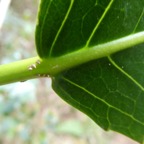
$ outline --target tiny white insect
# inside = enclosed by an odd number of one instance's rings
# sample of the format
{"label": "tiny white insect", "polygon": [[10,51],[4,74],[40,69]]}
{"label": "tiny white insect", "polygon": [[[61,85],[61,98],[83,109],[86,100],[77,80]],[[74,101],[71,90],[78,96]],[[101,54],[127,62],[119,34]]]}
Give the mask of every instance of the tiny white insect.
{"label": "tiny white insect", "polygon": [[32,64],[31,67],[34,69],[36,69],[36,64]]}
{"label": "tiny white insect", "polygon": [[36,69],[36,64],[33,64],[29,66],[28,69],[28,70],[32,71],[30,70]]}
{"label": "tiny white insect", "polygon": [[47,74],[37,74],[38,77],[49,77],[49,75]]}
{"label": "tiny white insect", "polygon": [[38,77],[41,77],[41,74],[37,74]]}
{"label": "tiny white insect", "polygon": [[41,64],[41,62],[42,61],[38,60],[37,59],[36,64]]}
{"label": "tiny white insect", "polygon": [[33,70],[33,69],[30,65],[28,68],[29,71]]}
{"label": "tiny white insect", "polygon": [[49,77],[49,75],[47,74],[43,74],[43,77]]}

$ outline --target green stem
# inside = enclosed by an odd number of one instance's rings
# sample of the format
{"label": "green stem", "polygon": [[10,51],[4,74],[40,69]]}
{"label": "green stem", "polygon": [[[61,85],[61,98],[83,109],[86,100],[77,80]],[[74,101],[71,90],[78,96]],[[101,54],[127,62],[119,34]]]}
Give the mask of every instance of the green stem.
{"label": "green stem", "polygon": [[24,81],[28,79],[34,78],[35,76],[35,75],[34,71],[32,71],[28,70],[29,66],[33,63],[35,63],[35,61],[39,58],[37,57],[33,58],[28,59],[15,62],[9,63],[10,64],[5,64],[0,66],[0,85],[6,84],[19,81]]}
{"label": "green stem", "polygon": [[9,64],[1,65],[0,68],[0,85],[6,84],[19,81],[24,81],[26,80],[48,75],[53,76],[65,70],[69,69],[73,67],[87,62],[96,59],[108,56],[114,53],[125,49],[130,48],[138,44],[144,43],[144,32],[139,32],[139,33],[127,36],[120,39],[116,40],[103,44],[99,45],[89,48],[84,48],[75,52],[70,53],[62,56],[60,57],[44,59],[40,59],[39,57],[36,57],[11,63]]}

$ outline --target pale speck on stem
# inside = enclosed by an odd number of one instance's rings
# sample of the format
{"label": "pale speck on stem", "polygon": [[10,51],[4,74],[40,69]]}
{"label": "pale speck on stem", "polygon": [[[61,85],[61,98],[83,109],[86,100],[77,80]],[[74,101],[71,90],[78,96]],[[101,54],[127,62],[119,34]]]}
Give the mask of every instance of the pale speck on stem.
{"label": "pale speck on stem", "polygon": [[37,59],[36,64],[41,64],[41,62],[42,61],[38,60]]}
{"label": "pale speck on stem", "polygon": [[37,77],[41,78],[42,77],[49,77],[49,75],[47,74],[37,74]]}
{"label": "pale speck on stem", "polygon": [[37,74],[37,77],[41,77],[41,74]]}
{"label": "pale speck on stem", "polygon": [[33,64],[29,66],[28,69],[30,71],[34,69],[36,69],[36,64]]}
{"label": "pale speck on stem", "polygon": [[55,69],[58,68],[58,65],[56,65],[51,68]]}

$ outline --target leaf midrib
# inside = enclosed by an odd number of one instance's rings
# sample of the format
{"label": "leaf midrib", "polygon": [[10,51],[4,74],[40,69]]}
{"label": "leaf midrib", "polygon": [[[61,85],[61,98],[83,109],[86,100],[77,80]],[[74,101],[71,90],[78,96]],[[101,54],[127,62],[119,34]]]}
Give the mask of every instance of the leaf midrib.
{"label": "leaf midrib", "polygon": [[[57,33],[56,34],[56,35],[53,41],[49,51],[49,57],[51,57],[53,50],[53,49],[58,38],[66,22],[71,11],[74,4],[75,0],[71,0],[69,7],[61,24]],[[91,33],[87,41],[86,42],[85,46],[82,48],[87,48],[89,45],[95,33],[99,27],[101,23],[105,17],[111,7],[115,0],[110,0],[109,4],[108,4],[99,20],[96,24]],[[42,23],[42,30],[46,21],[47,16],[49,11],[49,9],[51,5],[52,1],[51,0],[46,11],[46,13],[44,17],[44,19]],[[40,36],[41,34],[40,39],[40,44],[41,42],[40,46],[42,47],[42,32],[44,31],[41,31]],[[97,2],[96,3],[97,5]]]}
{"label": "leaf midrib", "polygon": [[[131,48],[136,45],[144,43],[144,31],[142,32],[141,32],[134,34],[106,43],[94,46],[89,48],[89,47],[85,49],[81,49],[77,51],[72,52],[59,57],[55,57],[44,59],[42,59],[41,66],[41,67],[43,70],[44,71],[50,75],[54,75],[53,76],[61,72],[79,65],[83,64],[92,60],[95,60],[104,57],[110,56],[110,55],[115,53],[126,49]],[[47,67],[44,66],[47,65]]]}

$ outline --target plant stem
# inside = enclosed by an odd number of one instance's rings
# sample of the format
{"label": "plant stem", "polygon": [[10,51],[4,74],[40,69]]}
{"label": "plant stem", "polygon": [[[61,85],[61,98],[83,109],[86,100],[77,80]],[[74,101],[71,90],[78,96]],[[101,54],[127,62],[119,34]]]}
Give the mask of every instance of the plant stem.
{"label": "plant stem", "polygon": [[33,58],[28,59],[15,62],[9,63],[10,64],[5,64],[0,66],[0,85],[6,84],[19,81],[24,81],[28,79],[34,78],[35,77],[34,72],[35,71],[32,71],[28,70],[29,66],[33,63],[35,63],[35,61],[39,58],[37,57]]}
{"label": "plant stem", "polygon": [[41,59],[38,57],[31,58],[24,60],[19,61],[8,64],[2,65],[0,67],[0,85],[6,84],[19,81],[24,81],[30,79],[37,78],[42,76],[46,76],[48,75],[53,76],[63,71],[71,68],[76,66],[99,58],[106,57],[114,53],[125,49],[130,48],[138,44],[144,43],[144,32],[139,32],[139,33],[127,36],[120,39],[116,40],[103,44],[95,46],[90,48],[86,48],[86,47],[77,51],[64,55],[60,57],[51,58],[45,59]]}

